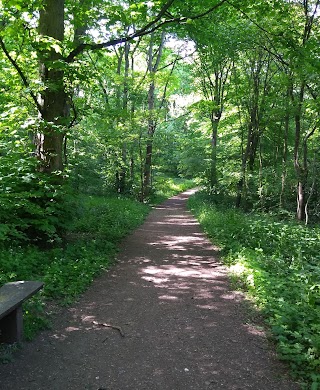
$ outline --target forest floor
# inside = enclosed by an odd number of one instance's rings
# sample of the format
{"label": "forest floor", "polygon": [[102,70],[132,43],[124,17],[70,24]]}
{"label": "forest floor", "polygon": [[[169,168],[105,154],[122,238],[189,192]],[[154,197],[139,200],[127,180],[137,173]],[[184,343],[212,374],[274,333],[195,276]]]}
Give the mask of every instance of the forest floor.
{"label": "forest floor", "polygon": [[288,378],[285,367],[277,360],[271,344],[262,328],[248,322],[248,313],[241,294],[231,290],[226,269],[219,260],[218,251],[203,234],[198,223],[186,209],[186,200],[194,192],[190,190],[168,200],[153,210],[143,225],[123,241],[117,262],[108,272],[104,272],[75,304],[60,311],[53,321],[52,330],[42,332],[34,341],[24,344],[11,363],[0,366],[1,389],[56,390],[125,390],[218,390],[223,389],[288,390],[300,389],[299,385]]}

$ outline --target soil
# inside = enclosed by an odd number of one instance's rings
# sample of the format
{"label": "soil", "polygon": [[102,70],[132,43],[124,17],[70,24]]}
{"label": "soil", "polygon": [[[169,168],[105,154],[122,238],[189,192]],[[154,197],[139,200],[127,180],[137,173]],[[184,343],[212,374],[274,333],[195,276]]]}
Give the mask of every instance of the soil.
{"label": "soil", "polygon": [[141,227],[123,241],[117,263],[108,271],[103,273],[74,305],[65,309],[54,319],[53,330],[42,332],[33,342],[25,343],[12,363],[0,366],[0,389],[57,390],[218,390],[222,389],[235,390],[253,389],[258,390],[293,390],[301,388],[286,375],[286,368],[277,360],[271,344],[260,327],[247,323],[247,315],[242,295],[231,290],[226,270],[219,260],[218,251],[209,241],[201,230],[198,223],[186,209],[186,200],[194,192],[191,190],[172,198],[154,209]]}

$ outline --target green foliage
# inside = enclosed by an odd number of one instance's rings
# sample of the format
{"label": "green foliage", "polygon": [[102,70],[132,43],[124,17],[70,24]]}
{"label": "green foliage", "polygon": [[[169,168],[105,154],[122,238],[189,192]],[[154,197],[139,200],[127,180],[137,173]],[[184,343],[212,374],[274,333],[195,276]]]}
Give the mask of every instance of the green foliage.
{"label": "green foliage", "polygon": [[33,339],[39,331],[44,330],[50,328],[51,324],[48,316],[45,311],[45,304],[43,299],[43,295],[40,293],[30,299],[23,304],[24,318],[24,339],[29,341]]}
{"label": "green foliage", "polygon": [[162,202],[166,199],[177,194],[186,190],[192,188],[196,185],[196,180],[190,180],[182,178],[176,178],[160,176],[156,176],[154,179],[154,186],[155,190],[151,196],[150,202],[153,204],[158,204]]}
{"label": "green foliage", "polygon": [[265,214],[245,214],[237,210],[220,205],[205,194],[199,194],[190,200],[189,206],[198,218],[205,231],[214,242],[222,248],[223,257],[240,284],[254,300],[257,305],[263,312],[277,342],[277,347],[280,358],[289,362],[293,375],[300,379],[313,383],[313,388],[320,383],[319,379],[320,357],[320,313],[319,309],[320,301],[320,289],[319,285],[320,275],[320,231],[318,227],[310,228],[291,222],[282,222]]}
{"label": "green foliage", "polygon": [[128,232],[142,223],[144,218],[150,209],[147,205],[143,204],[131,199],[120,196],[99,197],[95,196],[79,197],[79,204],[77,212],[80,217],[73,222],[72,230],[81,234],[95,234],[96,237],[112,242],[116,242],[128,233]]}
{"label": "green foliage", "polygon": [[[109,260],[102,252],[114,253],[114,243],[140,222],[147,211],[147,206],[120,198],[100,198],[95,195],[125,194],[137,197],[145,195],[142,182],[146,172],[147,145],[152,146],[153,194],[146,200],[156,203],[194,184],[187,181],[161,178],[157,173],[194,179],[200,178],[207,183],[217,178],[212,190],[229,198],[223,202],[230,207],[232,198],[238,195],[239,205],[248,210],[281,211],[284,216],[292,215],[296,207],[296,185],[301,179],[311,223],[319,217],[319,107],[319,20],[316,2],[286,1],[282,0],[227,2],[202,18],[190,19],[212,8],[212,1],[175,0],[158,22],[183,16],[189,19],[179,25],[168,23],[164,49],[159,46],[161,30],[124,44],[92,51],[88,47],[135,32],[152,22],[166,1],[145,2],[112,0],[81,1],[67,0],[65,6],[65,39],[61,42],[50,36],[39,36],[39,10],[43,8],[43,1],[4,0],[2,10],[0,64],[3,79],[0,85],[0,245],[5,249],[0,255],[0,283],[18,278],[46,278],[45,296],[66,301],[80,292]],[[314,308],[318,303],[318,248],[314,241],[315,230],[252,215],[246,222],[240,213],[231,210],[205,219],[225,248],[229,263],[241,264],[244,284],[263,304],[267,312],[272,307],[270,318],[275,318],[277,295],[284,285],[295,292],[295,283],[301,284],[299,300],[285,296],[281,309],[285,318],[299,317],[292,305],[312,319],[314,314],[304,312],[306,307]],[[48,154],[44,144],[35,146],[35,138],[48,135],[48,130],[66,133],[66,155],[69,183],[75,193],[95,196],[70,199],[70,192],[63,184],[59,174],[46,175],[40,172],[34,154],[41,158]],[[309,358],[318,364],[318,340],[306,332],[299,338],[289,320],[282,324],[280,320],[273,325],[281,337],[279,344],[284,357],[293,355],[297,372]],[[58,86],[68,97],[66,107],[58,113],[51,112],[54,123],[39,120],[38,96],[54,93]],[[19,245],[58,243],[69,228],[70,204],[76,211],[77,217],[67,235],[75,240],[65,248],[55,248],[42,253],[31,245],[22,249]],[[214,154],[209,120],[215,120],[222,111]],[[51,50],[58,55],[49,64],[48,72],[39,73],[39,63]],[[70,62],[64,60],[80,42],[89,45]],[[63,72],[58,83],[43,79],[59,69]],[[197,57],[183,58],[192,46],[198,50]],[[147,63],[148,53],[153,56],[154,75]],[[187,46],[178,48],[177,36],[182,37]],[[151,98],[150,82],[154,78],[155,90]],[[50,112],[56,106],[48,101],[46,109]],[[76,36],[80,30],[86,30],[85,36]],[[280,282],[274,270],[284,275]],[[260,292],[269,296],[265,303]],[[294,348],[300,351],[300,364]],[[41,312],[40,306],[35,302],[36,311]],[[313,389],[319,380],[315,375]],[[62,128],[61,123],[74,128]],[[272,283],[280,287],[271,289]]]}
{"label": "green foliage", "polygon": [[25,339],[31,339],[37,331],[49,325],[46,312],[45,301],[52,300],[60,304],[67,304],[71,302],[89,286],[93,279],[102,269],[106,269],[113,261],[117,250],[117,243],[130,231],[142,223],[150,208],[146,205],[130,199],[123,198],[87,197],[83,196],[77,200],[78,207],[73,216],[73,223],[66,235],[66,241],[64,246],[45,250],[32,246],[19,247],[15,245],[2,247],[0,253],[0,286],[9,281],[22,280],[44,280],[44,289],[24,305],[25,327]]}
{"label": "green foliage", "polygon": [[38,160],[34,157],[35,147],[31,141],[35,134],[38,123],[33,117],[28,115],[28,111],[26,107],[21,110],[9,103],[4,105],[4,111],[0,116],[0,157],[1,161],[0,168],[0,244],[12,240],[18,242],[36,242],[46,243],[55,241],[66,227],[69,216],[68,206],[69,202],[68,190],[60,173],[55,173],[50,176],[40,172]]}
{"label": "green foliage", "polygon": [[0,346],[0,363],[5,364],[7,364],[13,361],[14,355],[14,353],[20,349],[20,345],[16,343],[12,344],[7,344],[1,343]]}
{"label": "green foliage", "polygon": [[[65,187],[57,183],[54,175],[50,177],[46,175],[36,171],[36,165],[34,159],[30,158],[21,158],[14,160],[11,155],[9,159],[3,158],[3,163],[0,168],[0,187],[1,191],[0,200],[0,243],[12,239],[20,241],[43,242],[53,241],[58,238],[59,232],[66,227],[67,220],[69,215],[67,205],[69,199]],[[12,165],[8,166],[11,161]]]}
{"label": "green foliage", "polygon": [[59,248],[51,251],[50,253],[52,260],[46,269],[43,278],[45,284],[45,288],[43,293],[45,298],[55,300],[63,304],[71,303],[74,299],[88,287],[98,273],[109,265],[113,258],[116,252],[115,244],[108,241],[96,240],[92,238],[90,239],[78,239],[76,243],[70,244],[64,249]]}

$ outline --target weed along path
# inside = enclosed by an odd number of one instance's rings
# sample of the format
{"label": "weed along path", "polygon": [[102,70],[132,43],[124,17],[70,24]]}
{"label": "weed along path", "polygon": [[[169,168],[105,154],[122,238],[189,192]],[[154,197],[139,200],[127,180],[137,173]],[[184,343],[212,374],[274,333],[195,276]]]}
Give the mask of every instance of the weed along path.
{"label": "weed along path", "polygon": [[240,295],[230,290],[225,269],[217,259],[215,249],[205,237],[196,221],[186,209],[186,201],[192,190],[170,199],[154,209],[142,226],[123,241],[118,263],[96,280],[91,287],[77,303],[66,309],[55,319],[53,329],[43,333],[33,342],[25,344],[13,362],[0,367],[0,389],[57,390],[125,390],[218,390],[222,389],[287,390],[299,389],[298,385],[284,377],[284,370],[271,352],[263,332],[247,324]]}

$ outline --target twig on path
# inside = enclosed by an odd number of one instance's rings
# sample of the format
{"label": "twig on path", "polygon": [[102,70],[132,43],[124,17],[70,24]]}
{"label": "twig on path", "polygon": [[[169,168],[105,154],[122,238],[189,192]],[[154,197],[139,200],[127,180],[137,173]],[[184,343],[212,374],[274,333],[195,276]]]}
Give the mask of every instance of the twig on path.
{"label": "twig on path", "polygon": [[111,328],[119,331],[119,332],[121,336],[121,337],[125,337],[125,335],[121,328],[121,327],[110,324],[104,323],[100,323],[96,321],[93,321],[93,324],[97,326],[101,326]]}

